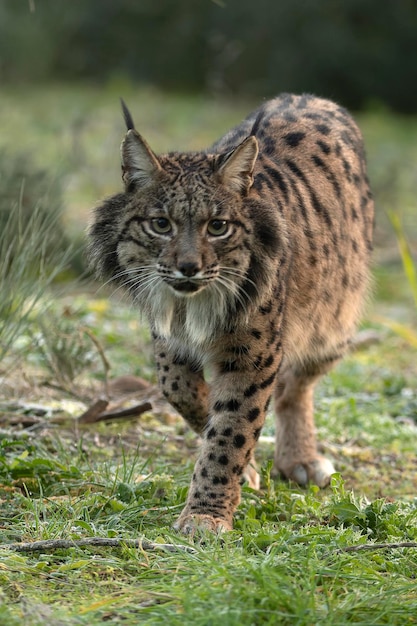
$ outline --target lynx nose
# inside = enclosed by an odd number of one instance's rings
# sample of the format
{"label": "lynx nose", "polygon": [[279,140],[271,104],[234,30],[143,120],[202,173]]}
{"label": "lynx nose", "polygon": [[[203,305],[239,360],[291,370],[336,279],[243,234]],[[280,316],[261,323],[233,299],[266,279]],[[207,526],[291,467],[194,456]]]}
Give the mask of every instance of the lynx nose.
{"label": "lynx nose", "polygon": [[183,262],[178,265],[178,268],[181,273],[186,277],[191,277],[196,275],[200,270],[200,266],[197,262],[193,261],[186,261],[188,262]]}

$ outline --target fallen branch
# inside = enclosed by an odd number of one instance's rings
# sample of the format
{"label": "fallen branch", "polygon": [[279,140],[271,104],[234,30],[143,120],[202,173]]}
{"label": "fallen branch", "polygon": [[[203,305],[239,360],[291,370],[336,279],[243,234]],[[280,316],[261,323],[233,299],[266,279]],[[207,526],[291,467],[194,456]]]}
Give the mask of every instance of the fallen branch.
{"label": "fallen branch", "polygon": [[409,548],[417,548],[417,542],[399,542],[395,543],[388,543],[374,544],[370,543],[366,544],[361,544],[353,546],[349,546],[339,549],[335,551],[336,553],[349,552],[354,552],[372,550],[386,549]]}
{"label": "fallen branch", "polygon": [[105,411],[109,403],[106,400],[98,400],[78,418],[78,423],[90,424],[102,421],[137,416],[152,409],[152,404],[147,401],[140,404],[122,409],[117,409]]}
{"label": "fallen branch", "polygon": [[144,403],[123,409],[116,410],[103,412],[103,413],[99,415],[95,421],[100,421],[114,419],[137,416],[143,413],[152,409],[152,405],[149,401],[144,402]]}
{"label": "fallen branch", "polygon": [[86,424],[93,423],[97,421],[99,415],[103,413],[103,412],[107,407],[109,403],[106,399],[99,399],[91,406],[78,418],[78,422]]}
{"label": "fallen branch", "polygon": [[197,551],[190,546],[182,545],[155,543],[145,539],[133,539],[111,538],[91,537],[86,539],[72,540],[59,539],[57,540],[43,540],[32,542],[28,542],[4,544],[0,544],[0,550],[7,550],[19,552],[41,552],[50,550],[67,549],[75,547],[112,547],[110,548],[129,547],[138,548],[147,551],[161,550],[171,552],[182,551],[192,553]]}
{"label": "fallen branch", "polygon": [[0,424],[6,423],[10,426],[16,426],[18,425],[24,428],[28,428],[40,424],[46,424],[46,419],[39,417],[35,417],[24,415],[19,416],[8,416],[0,418]]}

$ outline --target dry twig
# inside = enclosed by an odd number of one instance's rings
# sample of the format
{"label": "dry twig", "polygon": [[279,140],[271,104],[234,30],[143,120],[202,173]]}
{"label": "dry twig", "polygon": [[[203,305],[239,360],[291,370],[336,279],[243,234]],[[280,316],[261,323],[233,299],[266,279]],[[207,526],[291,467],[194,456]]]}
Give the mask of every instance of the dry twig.
{"label": "dry twig", "polygon": [[124,418],[137,416],[152,409],[152,404],[147,401],[140,404],[122,409],[117,409],[105,411],[109,403],[106,400],[98,400],[77,419],[79,423],[89,424],[107,420]]}
{"label": "dry twig", "polygon": [[99,399],[92,405],[78,418],[78,422],[86,424],[91,423],[98,421],[99,417],[107,407],[109,403],[106,399]]}
{"label": "dry twig", "polygon": [[145,539],[131,539],[113,538],[91,537],[78,540],[67,540],[63,539],[53,540],[44,540],[32,542],[28,542],[4,544],[0,544],[0,550],[7,550],[19,552],[41,552],[50,550],[67,549],[77,547],[108,547],[113,548],[130,547],[142,549],[146,551],[150,551],[159,550],[172,552],[181,551],[192,553],[197,551],[190,546],[179,544],[163,544],[155,543]]}
{"label": "dry twig", "polygon": [[144,403],[123,409],[116,410],[103,412],[101,415],[99,415],[95,421],[99,421],[129,417],[132,417],[140,415],[143,413],[152,409],[152,404],[149,402],[144,402]]}

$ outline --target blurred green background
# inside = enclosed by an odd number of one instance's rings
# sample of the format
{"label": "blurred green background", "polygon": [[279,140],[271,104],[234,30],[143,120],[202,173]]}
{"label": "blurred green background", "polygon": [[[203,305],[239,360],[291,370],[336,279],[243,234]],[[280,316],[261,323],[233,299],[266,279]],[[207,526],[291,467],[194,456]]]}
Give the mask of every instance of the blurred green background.
{"label": "blurred green background", "polygon": [[413,0],[188,0],[2,0],[0,8],[0,83],[25,81],[76,80],[103,82],[114,76],[124,76],[141,83],[169,89],[266,97],[281,91],[310,91],[334,98],[355,109],[378,103],[400,112],[415,113],[417,108],[417,2]]}

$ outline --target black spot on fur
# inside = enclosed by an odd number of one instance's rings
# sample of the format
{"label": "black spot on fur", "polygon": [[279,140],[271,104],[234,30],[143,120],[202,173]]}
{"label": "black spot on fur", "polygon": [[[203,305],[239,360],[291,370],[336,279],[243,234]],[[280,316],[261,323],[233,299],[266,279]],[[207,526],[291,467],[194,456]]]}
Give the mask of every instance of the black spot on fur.
{"label": "black spot on fur", "polygon": [[273,383],[277,372],[274,371],[270,376],[259,384],[259,388],[264,389],[265,389]]}
{"label": "black spot on fur", "polygon": [[212,427],[208,432],[207,435],[207,439],[211,439],[215,437],[217,434],[217,433],[216,429]]}
{"label": "black spot on fur", "polygon": [[316,130],[320,133],[326,136],[330,134],[330,127],[324,124],[316,124]]}
{"label": "black spot on fur", "polygon": [[264,306],[260,306],[259,308],[259,312],[263,315],[267,315],[272,312],[273,303],[271,299],[270,301],[265,304]]}
{"label": "black spot on fur", "polygon": [[246,442],[246,440],[245,436],[241,434],[236,434],[233,440],[233,443],[236,448],[240,448],[244,446]]}
{"label": "black spot on fur", "polygon": [[240,406],[240,402],[236,399],[232,399],[226,402],[217,401],[214,405],[213,407],[214,411],[219,412],[226,411],[235,412],[239,410]]}
{"label": "black spot on fur", "polygon": [[291,147],[297,147],[300,143],[305,137],[306,136],[304,132],[291,132],[284,136],[284,139],[287,145]]}
{"label": "black spot on fur", "polygon": [[[276,183],[283,194],[286,201],[288,201],[289,197],[288,187],[282,175],[278,170],[267,165],[265,165],[265,171],[272,180]],[[271,189],[274,189],[273,185]]]}
{"label": "black spot on fur", "polygon": [[253,363],[253,369],[259,369],[262,363],[263,359],[262,355],[257,355],[254,360]]}
{"label": "black spot on fur", "polygon": [[322,215],[327,225],[331,228],[332,224],[331,218],[327,209],[324,205],[321,204],[314,190],[304,174],[299,168],[293,160],[287,159],[286,163],[289,168],[304,184],[310,196],[312,205],[316,213]]}
{"label": "black spot on fur", "polygon": [[260,414],[260,409],[257,407],[253,407],[249,412],[247,416],[248,421],[251,422],[255,421],[258,417]]}
{"label": "black spot on fur", "polygon": [[272,137],[268,136],[263,140],[263,152],[268,155],[272,155],[274,154],[276,149],[276,145],[275,141]]}
{"label": "black spot on fur", "polygon": [[252,384],[244,390],[244,397],[247,398],[253,396],[258,390],[258,385],[254,384]]}
{"label": "black spot on fur", "polygon": [[327,155],[330,154],[331,150],[331,147],[325,142],[321,140],[319,140],[316,142],[318,146],[322,151],[323,153]]}
{"label": "black spot on fur", "polygon": [[274,190],[274,186],[272,182],[266,177],[264,173],[260,172],[254,177],[254,183],[253,185],[256,190],[261,191],[264,185],[265,183],[272,192]]}

